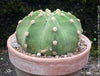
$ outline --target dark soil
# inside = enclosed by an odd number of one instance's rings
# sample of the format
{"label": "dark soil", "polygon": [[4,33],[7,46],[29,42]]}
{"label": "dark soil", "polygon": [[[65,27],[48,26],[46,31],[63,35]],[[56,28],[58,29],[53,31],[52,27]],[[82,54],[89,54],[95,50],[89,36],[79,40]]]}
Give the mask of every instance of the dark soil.
{"label": "dark soil", "polygon": [[[11,63],[9,59],[9,57],[7,51],[8,50],[4,50],[3,49],[4,53],[0,53],[0,76],[16,76],[15,68],[14,67]],[[97,69],[97,65],[98,59],[94,57],[90,57],[89,60],[88,64],[83,68],[81,72],[81,76],[100,76],[100,70]]]}

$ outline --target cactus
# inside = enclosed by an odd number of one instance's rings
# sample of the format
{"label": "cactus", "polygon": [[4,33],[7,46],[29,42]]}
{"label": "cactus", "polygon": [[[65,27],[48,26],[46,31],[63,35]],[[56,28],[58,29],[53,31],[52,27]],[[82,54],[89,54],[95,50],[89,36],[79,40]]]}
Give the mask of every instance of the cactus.
{"label": "cactus", "polygon": [[67,12],[67,13],[58,9],[53,12],[52,12],[48,9],[44,10],[46,11],[38,10],[34,12],[33,11],[27,16],[18,22],[18,25],[16,31],[16,37],[18,42],[22,47],[24,50],[30,53],[35,54],[39,53],[49,55],[61,55],[65,54],[69,52],[74,52],[76,48],[77,48],[80,43],[79,41],[80,41],[82,30],[80,20],[73,15],[69,12]]}

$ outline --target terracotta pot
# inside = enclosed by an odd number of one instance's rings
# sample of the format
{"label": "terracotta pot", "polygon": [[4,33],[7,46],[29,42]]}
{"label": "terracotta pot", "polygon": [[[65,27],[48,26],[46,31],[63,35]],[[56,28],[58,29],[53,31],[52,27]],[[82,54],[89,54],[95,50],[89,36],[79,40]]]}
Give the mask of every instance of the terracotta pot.
{"label": "terracotta pot", "polygon": [[83,52],[77,55],[71,57],[61,58],[41,58],[28,56],[21,53],[15,50],[11,45],[13,40],[14,40],[15,34],[12,34],[14,35],[10,36],[7,42],[8,49],[9,53],[9,57],[12,64],[17,68],[22,71],[32,75],[32,74],[41,75],[47,75],[51,76],[56,75],[64,75],[68,74],[67,75],[78,71],[80,70],[87,64],[90,50],[91,46],[90,40],[86,37],[87,36],[82,35],[82,39],[87,43],[87,49]]}

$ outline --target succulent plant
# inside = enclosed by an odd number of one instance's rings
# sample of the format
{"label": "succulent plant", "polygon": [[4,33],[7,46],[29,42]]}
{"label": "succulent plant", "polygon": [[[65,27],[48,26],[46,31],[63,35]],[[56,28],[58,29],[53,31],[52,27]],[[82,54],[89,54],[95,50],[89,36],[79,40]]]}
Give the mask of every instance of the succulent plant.
{"label": "succulent plant", "polygon": [[77,48],[80,43],[80,41],[82,30],[80,20],[73,15],[69,12],[67,12],[67,13],[58,9],[53,12],[52,12],[48,9],[44,10],[46,11],[38,10],[34,12],[33,11],[27,16],[18,22],[18,25],[16,31],[16,36],[18,43],[22,46],[24,50],[30,53],[34,54],[41,53],[39,54],[54,55],[61,55],[65,54],[69,52],[74,52],[76,48]]}

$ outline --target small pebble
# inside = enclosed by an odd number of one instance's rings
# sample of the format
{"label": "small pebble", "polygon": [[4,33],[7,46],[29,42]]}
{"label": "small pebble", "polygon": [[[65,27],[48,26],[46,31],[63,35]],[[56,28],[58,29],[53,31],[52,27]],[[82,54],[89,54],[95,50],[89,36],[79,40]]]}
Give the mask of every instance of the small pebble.
{"label": "small pebble", "polygon": [[86,72],[86,75],[90,76],[91,74],[91,72]]}
{"label": "small pebble", "polygon": [[87,70],[89,67],[90,66],[86,65],[85,66],[83,69],[83,70]]}
{"label": "small pebble", "polygon": [[74,49],[76,50],[76,52],[80,51],[77,49],[79,48]]}
{"label": "small pebble", "polygon": [[79,51],[83,51],[87,48],[85,46],[81,46],[77,49],[79,49]]}
{"label": "small pebble", "polygon": [[71,53],[67,53],[67,56],[70,57],[75,56]]}
{"label": "small pebble", "polygon": [[22,50],[19,48],[17,48],[17,51],[21,52]]}
{"label": "small pebble", "polygon": [[28,55],[27,51],[25,54]]}
{"label": "small pebble", "polygon": [[77,52],[73,52],[74,55],[77,55]]}
{"label": "small pebble", "polygon": [[9,73],[13,71],[10,69],[6,69],[5,73]]}
{"label": "small pebble", "polygon": [[95,68],[92,68],[91,71],[93,72],[97,72],[99,71]]}
{"label": "small pebble", "polygon": [[87,46],[86,42],[85,44],[84,42],[84,46]]}
{"label": "small pebble", "polygon": [[37,55],[35,54],[30,55],[33,57],[34,57]]}
{"label": "small pebble", "polygon": [[84,74],[84,72],[81,72],[81,74]]}
{"label": "small pebble", "polygon": [[22,50],[23,53],[26,53],[24,52],[26,51]]}
{"label": "small pebble", "polygon": [[84,44],[82,43],[80,43],[80,46],[84,46]]}
{"label": "small pebble", "polygon": [[21,49],[17,48],[17,52],[18,50],[20,52]]}
{"label": "small pebble", "polygon": [[41,53],[37,53],[37,56],[41,56]]}
{"label": "small pebble", "polygon": [[17,48],[20,46],[17,42],[15,43],[13,43],[12,47]]}
{"label": "small pebble", "polygon": [[61,58],[64,58],[64,55],[61,55]]}
{"label": "small pebble", "polygon": [[64,58],[68,56],[66,55],[64,55]]}
{"label": "small pebble", "polygon": [[55,58],[59,58],[59,55],[56,55]]}
{"label": "small pebble", "polygon": [[26,54],[29,56],[31,56],[31,53]]}
{"label": "small pebble", "polygon": [[26,55],[26,52],[22,52],[22,53]]}

